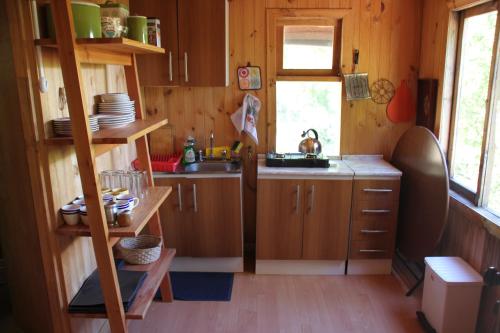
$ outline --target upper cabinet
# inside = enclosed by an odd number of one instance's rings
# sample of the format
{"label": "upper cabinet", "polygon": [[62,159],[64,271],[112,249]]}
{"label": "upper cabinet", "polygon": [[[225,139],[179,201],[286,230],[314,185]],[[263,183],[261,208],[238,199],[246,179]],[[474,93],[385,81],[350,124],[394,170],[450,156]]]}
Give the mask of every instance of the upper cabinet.
{"label": "upper cabinet", "polygon": [[167,51],[162,55],[153,55],[137,56],[140,84],[144,86],[227,86],[229,82],[229,35],[228,0],[130,0],[131,13],[136,13],[150,17],[155,17],[160,19],[162,46]]}

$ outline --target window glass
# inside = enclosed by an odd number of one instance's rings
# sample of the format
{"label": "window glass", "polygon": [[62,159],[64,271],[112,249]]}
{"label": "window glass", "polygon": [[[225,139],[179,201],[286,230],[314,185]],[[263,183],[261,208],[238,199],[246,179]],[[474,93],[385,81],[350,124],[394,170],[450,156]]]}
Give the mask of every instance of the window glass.
{"label": "window glass", "polygon": [[308,82],[286,81],[278,81],[276,85],[277,116],[276,125],[276,150],[281,153],[298,152],[298,147],[301,140],[301,135],[303,131],[313,128],[317,130],[322,147],[323,154],[327,156],[339,156],[340,148],[341,100],[341,92],[342,86],[340,82]]}
{"label": "window glass", "polygon": [[488,209],[498,216],[500,216],[500,126],[499,107],[497,103],[496,114],[496,120],[492,127],[494,133],[492,142],[490,144],[489,155],[489,159],[488,163],[492,163],[488,167],[487,174],[486,193],[485,191],[486,203],[486,208]]}
{"label": "window glass", "polygon": [[293,25],[284,27],[283,50],[283,69],[332,69],[333,64],[334,26],[317,26]]}
{"label": "window glass", "polygon": [[453,181],[476,193],[477,189],[485,120],[486,103],[488,96],[488,89],[497,15],[496,11],[466,18],[464,22],[462,38],[459,79],[456,98],[455,129],[453,145],[451,168],[451,176]]}

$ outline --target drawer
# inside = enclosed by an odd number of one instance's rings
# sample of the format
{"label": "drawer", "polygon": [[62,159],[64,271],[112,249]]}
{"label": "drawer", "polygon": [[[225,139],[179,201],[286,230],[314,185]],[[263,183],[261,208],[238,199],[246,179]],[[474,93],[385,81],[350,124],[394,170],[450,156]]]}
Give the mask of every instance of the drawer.
{"label": "drawer", "polygon": [[355,202],[360,201],[387,202],[399,201],[400,180],[355,180],[354,187],[353,199]]}
{"label": "drawer", "polygon": [[357,220],[370,221],[389,221],[395,224],[397,219],[398,207],[399,203],[386,201],[381,202],[369,201],[356,201],[353,205],[352,216],[352,220],[359,221]]}
{"label": "drawer", "polygon": [[386,239],[374,239],[370,240],[365,240],[351,241],[351,244],[349,258],[352,259],[388,259],[392,258],[394,251],[394,240],[389,241]]}
{"label": "drawer", "polygon": [[371,221],[357,220],[353,221],[351,229],[351,240],[374,240],[383,239],[388,241],[392,241],[395,237],[396,230],[395,225],[392,221]]}

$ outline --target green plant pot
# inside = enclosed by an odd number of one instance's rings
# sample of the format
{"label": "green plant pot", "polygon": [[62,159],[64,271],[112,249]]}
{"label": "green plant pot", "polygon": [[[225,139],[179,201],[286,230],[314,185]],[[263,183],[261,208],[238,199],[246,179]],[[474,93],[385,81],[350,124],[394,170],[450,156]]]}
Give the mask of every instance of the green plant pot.
{"label": "green plant pot", "polygon": [[[96,4],[83,1],[72,1],[72,10],[76,35],[77,38],[102,38],[100,7]],[[50,7],[51,6],[46,6],[47,26],[48,38],[55,38],[55,32],[52,13]]]}
{"label": "green plant pot", "polygon": [[147,44],[148,40],[147,23],[147,17],[143,16],[130,16],[127,18],[128,34],[128,38]]}

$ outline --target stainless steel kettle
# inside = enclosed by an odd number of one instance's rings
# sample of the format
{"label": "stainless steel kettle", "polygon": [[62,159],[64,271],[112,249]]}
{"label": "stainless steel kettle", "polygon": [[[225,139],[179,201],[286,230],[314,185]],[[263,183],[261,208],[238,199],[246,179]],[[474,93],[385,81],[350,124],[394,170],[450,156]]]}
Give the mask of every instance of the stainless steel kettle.
{"label": "stainless steel kettle", "polygon": [[[302,138],[306,138],[300,142],[299,147],[299,152],[306,154],[314,154],[318,155],[321,154],[322,149],[322,145],[318,139],[318,134],[316,130],[314,129],[310,129],[308,130],[303,132],[301,136]],[[309,132],[313,132],[315,136],[314,138],[309,137]]]}

